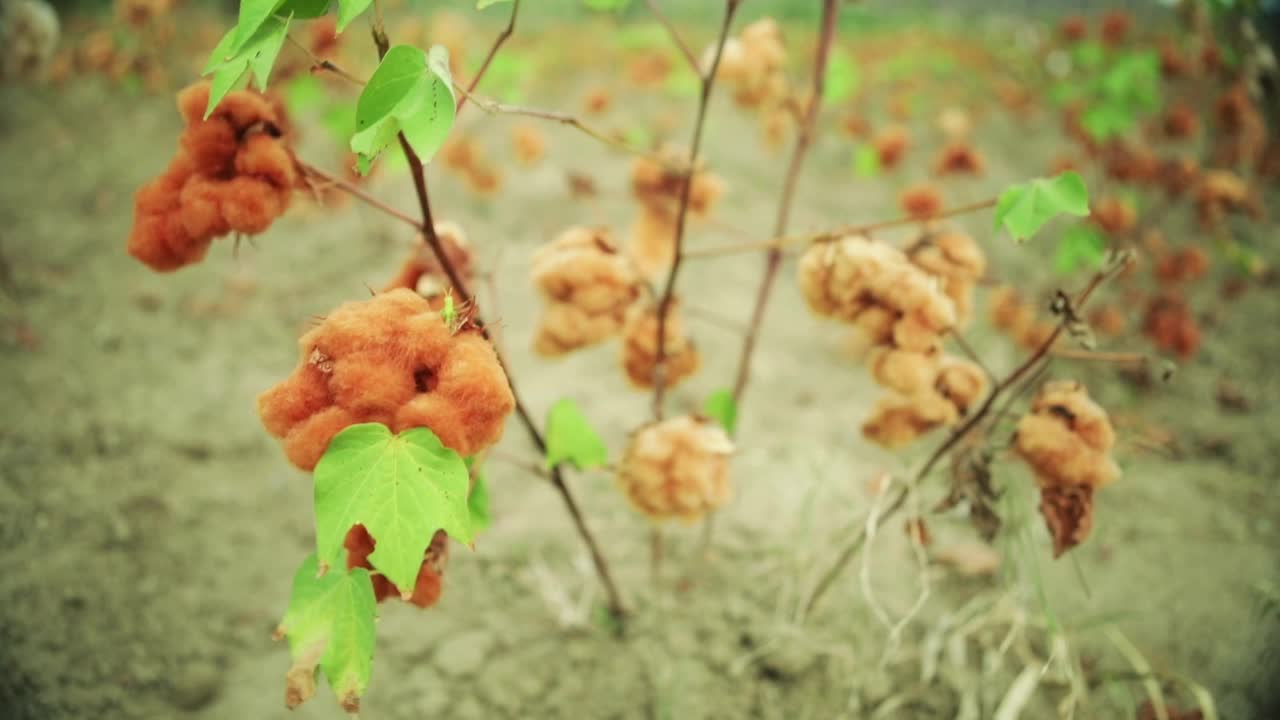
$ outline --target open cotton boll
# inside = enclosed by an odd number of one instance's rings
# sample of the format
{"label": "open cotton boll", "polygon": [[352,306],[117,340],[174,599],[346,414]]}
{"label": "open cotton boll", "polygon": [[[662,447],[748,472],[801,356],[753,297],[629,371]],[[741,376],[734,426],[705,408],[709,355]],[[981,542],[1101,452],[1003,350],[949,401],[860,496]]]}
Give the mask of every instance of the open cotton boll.
{"label": "open cotton boll", "polygon": [[686,415],[647,425],[633,434],[620,462],[617,477],[618,486],[637,510],[656,521],[675,519],[691,522],[722,506],[730,498],[729,461],[735,448],[723,428],[709,419]]}
{"label": "open cotton boll", "polygon": [[[649,388],[653,386],[657,364],[659,321],[658,315],[659,305],[653,304],[635,306],[630,310],[624,327],[621,360],[626,375],[633,385],[639,388]],[[692,340],[686,335],[677,300],[673,300],[669,307],[664,328],[665,386],[670,388],[697,371],[701,363],[700,356]]]}

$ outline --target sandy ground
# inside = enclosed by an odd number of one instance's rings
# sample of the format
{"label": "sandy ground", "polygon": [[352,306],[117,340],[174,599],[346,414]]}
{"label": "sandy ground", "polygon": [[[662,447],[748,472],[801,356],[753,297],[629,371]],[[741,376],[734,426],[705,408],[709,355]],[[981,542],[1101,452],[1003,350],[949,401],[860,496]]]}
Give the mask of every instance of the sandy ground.
{"label": "sandy ground", "polygon": [[[1215,694],[1223,718],[1267,717],[1268,685],[1277,679],[1275,618],[1261,611],[1258,586],[1279,581],[1275,433],[1280,381],[1272,366],[1280,341],[1266,329],[1280,310],[1276,289],[1256,286],[1231,305],[1216,300],[1216,281],[1205,283],[1198,301],[1209,322],[1206,348],[1166,386],[1137,391],[1108,372],[1059,363],[1055,374],[1084,376],[1133,437],[1156,426],[1171,436],[1175,450],[1156,454],[1122,442],[1123,480],[1101,494],[1094,536],[1070,560],[1051,562],[1047,537],[1030,509],[1043,596],[1035,592],[1031,565],[1008,560],[1004,576],[973,581],[930,567],[928,600],[895,644],[875,614],[853,568],[809,618],[796,611],[837,548],[862,527],[869,479],[917,461],[935,438],[898,457],[864,442],[856,430],[879,391],[847,356],[843,333],[805,311],[788,262],[770,309],[734,462],[735,500],[718,518],[711,560],[697,562],[698,528],[673,527],[666,581],[649,578],[647,529],[602,473],[570,478],[635,613],[625,638],[617,639],[595,620],[601,597],[557,495],[541,480],[495,460],[489,472],[496,524],[471,552],[455,547],[443,602],[428,612],[395,603],[382,606],[375,674],[362,717],[822,718],[843,717],[953,717],[965,706],[988,718],[1023,666],[1048,657],[1042,596],[1084,659],[1092,701],[1081,717],[1125,717],[1144,696],[1131,668],[1100,631],[1108,621],[1124,631],[1159,673],[1191,677]],[[164,166],[180,124],[167,98],[111,99],[100,80],[86,80],[54,93],[0,89],[0,245],[8,280],[0,356],[0,714],[7,718],[339,718],[328,689],[291,716],[281,702],[288,650],[269,637],[287,602],[290,576],[311,543],[311,487],[259,427],[253,398],[291,371],[295,337],[312,317],[383,282],[412,240],[401,227],[365,208],[298,209],[237,254],[223,241],[203,264],[166,277],[153,274],[124,254],[132,190]],[[528,352],[539,306],[524,276],[530,251],[569,223],[606,223],[623,233],[632,216],[623,159],[562,128],[547,128],[551,158],[533,170],[508,169],[501,203],[474,199],[453,177],[431,170],[437,216],[461,221],[497,280],[485,312],[501,321],[501,339],[527,401],[538,415],[562,395],[578,400],[616,453],[646,411],[648,398],[624,384],[614,344],[549,363]],[[689,409],[732,377],[739,335],[709,317],[744,318],[762,263],[758,256],[690,265],[683,282],[705,368],[671,395],[671,407]],[[716,217],[744,229],[771,226],[783,157],[761,148],[753,122],[721,102],[713,113],[706,155],[732,186]],[[792,226],[807,231],[893,215],[894,192],[920,173],[906,170],[884,182],[851,179],[847,141],[832,136],[815,147]],[[992,166],[986,179],[946,186],[952,203],[982,199],[1008,182],[1041,173],[1059,146],[1046,118],[1024,125],[990,122],[979,141]],[[868,575],[877,602],[897,619],[916,601],[920,576],[897,519],[876,542]],[[991,235],[985,214],[958,223],[984,240],[998,274],[1050,289],[1047,246],[1020,247]],[[505,158],[510,120],[473,114],[465,124]],[[965,614],[988,621],[995,641],[949,641],[945,632]],[[1066,690],[1052,670],[1024,717],[1049,717]],[[1017,361],[1009,342],[978,329],[971,340],[1000,369]],[[1248,413],[1220,411],[1213,390],[1225,375],[1249,396]],[[566,169],[593,174],[602,192],[592,201],[569,199]],[[390,174],[374,190],[396,206],[413,207],[407,176]],[[931,520],[939,544],[972,539],[963,517]],[[500,448],[506,456],[533,458],[521,428],[513,421]],[[704,225],[691,234],[692,245],[728,242],[734,236]],[[994,647],[1014,621],[1028,629],[1003,655]],[[1008,461],[998,477],[1027,487],[1026,471]]]}

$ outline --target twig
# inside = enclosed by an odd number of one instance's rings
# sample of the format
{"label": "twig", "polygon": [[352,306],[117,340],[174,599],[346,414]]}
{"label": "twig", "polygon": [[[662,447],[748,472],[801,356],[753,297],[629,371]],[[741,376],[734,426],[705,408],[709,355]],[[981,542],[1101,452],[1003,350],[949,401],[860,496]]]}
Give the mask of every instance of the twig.
{"label": "twig", "polygon": [[349,73],[331,61],[319,57],[307,47],[298,41],[291,35],[286,35],[286,39],[309,57],[312,62],[312,71],[320,70],[330,72],[358,86],[365,86],[367,82]]}
{"label": "twig", "polygon": [[701,79],[701,89],[686,169],[682,174],[681,191],[677,213],[674,240],[674,258],[667,275],[662,295],[658,305],[656,354],[653,375],[654,390],[651,410],[655,419],[662,419],[666,384],[666,331],[669,311],[682,262],[684,238],[694,173],[703,135],[706,116],[724,46],[727,40],[732,20],[741,0],[727,0],[714,56],[710,67]]}
{"label": "twig", "polygon": [[1068,348],[1056,348],[1051,351],[1052,356],[1068,359],[1119,364],[1134,364],[1141,365],[1149,362],[1149,357],[1143,353],[1125,352],[1114,352],[1092,351]]}
{"label": "twig", "polygon": [[466,92],[456,101],[455,116],[464,107],[472,92],[476,89],[497,53],[513,33],[515,28],[520,4],[520,0],[513,0],[511,11],[508,23],[504,30],[498,35],[472,80]]}
{"label": "twig", "polygon": [[[846,236],[862,234],[899,227],[920,224],[921,218],[904,216],[889,220],[857,225],[844,226],[836,229],[815,234],[785,236],[778,232],[773,238],[765,240],[692,249],[685,254],[688,259],[695,259],[724,256],[762,250],[778,250],[790,246],[834,241]],[[997,197],[944,210],[932,216],[928,220],[938,220],[975,212],[996,206]]]}
{"label": "twig", "polygon": [[[665,163],[662,159],[652,155],[648,150],[635,147],[587,124],[577,117],[564,112],[519,106],[502,103],[478,96],[455,82],[454,87],[465,99],[469,99],[484,111],[490,114],[506,114],[530,117],[551,121],[574,128],[602,143],[631,154],[650,157]],[[683,173],[684,169],[676,166],[673,171]]]}
{"label": "twig", "polygon": [[[1051,348],[1070,322],[1070,318],[1064,316],[1050,336],[1021,364],[995,386],[979,408],[965,419],[930,455],[910,482],[899,493],[893,504],[881,514],[881,521],[901,507],[907,496],[907,490],[927,477],[940,460],[984,420],[1001,394],[1017,383],[1050,354]],[[805,614],[811,613],[819,601],[865,541],[860,536],[851,540],[819,582],[809,600]],[[1121,261],[1096,273],[1071,304],[1074,309],[1079,310],[1098,286],[1125,267],[1125,262]]]}
{"label": "twig", "polygon": [[957,328],[953,328],[949,333],[963,353],[983,371],[989,381],[994,381],[994,375]]}
{"label": "twig", "polygon": [[645,0],[647,6],[656,19],[661,23],[670,35],[673,42],[688,62],[694,73],[701,73],[697,59],[671,22],[659,9],[654,0]]}
{"label": "twig", "polygon": [[408,215],[390,206],[351,183],[327,172],[305,163],[299,161],[298,165],[304,176],[319,180],[348,194],[387,215],[412,226],[419,231],[423,231],[421,223]]}
{"label": "twig", "polygon": [[[825,86],[827,64],[835,32],[839,5],[837,0],[824,0],[820,37],[816,50],[811,95],[804,120],[801,124],[784,183],[773,234],[774,238],[780,238],[786,231],[799,175],[811,143]],[[750,374],[751,360],[772,288],[782,259],[781,245],[771,242],[766,246],[765,270],[757,295],[740,356],[737,375],[733,389],[733,400],[740,405]],[[698,256],[706,256],[706,250]]]}
{"label": "twig", "polygon": [[[422,234],[445,273],[462,303],[471,302],[471,296],[444,248],[436,232],[429,199],[424,166],[416,152],[401,131],[398,135],[399,142],[409,164],[422,215]],[[551,469],[550,478],[570,514],[576,528],[589,550],[597,574],[606,592],[610,612],[619,620],[625,615],[625,608],[603,555],[572,493],[565,482],[562,468],[558,465]],[[498,361],[506,377],[513,396],[516,414],[540,454],[545,455],[547,447],[545,439],[522,400],[505,360],[498,354]],[[381,20],[381,13],[375,0],[375,19],[372,33],[381,59],[386,54],[389,44]],[[477,312],[473,318],[486,340],[493,341],[481,317]]]}

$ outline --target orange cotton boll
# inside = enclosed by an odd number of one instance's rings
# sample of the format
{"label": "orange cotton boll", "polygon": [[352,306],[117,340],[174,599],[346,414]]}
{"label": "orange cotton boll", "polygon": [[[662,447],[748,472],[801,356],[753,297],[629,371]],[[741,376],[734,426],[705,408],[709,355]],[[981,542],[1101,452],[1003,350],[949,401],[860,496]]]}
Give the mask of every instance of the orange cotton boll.
{"label": "orange cotton boll", "polygon": [[895,248],[875,242],[864,236],[847,236],[834,241],[814,243],[802,255],[797,268],[798,279],[802,294],[811,310],[819,316],[836,318],[850,323],[869,306],[874,304],[868,296],[870,278],[880,273],[886,273],[901,261]]}
{"label": "orange cotton boll", "polygon": [[880,347],[872,350],[868,358],[868,364],[874,380],[882,386],[906,395],[910,395],[929,386],[932,382],[938,369],[939,357],[938,352],[918,352],[887,347]]}
{"label": "orange cotton boll", "polygon": [[895,347],[912,352],[927,352],[936,348],[939,342],[939,332],[928,324],[919,313],[910,313],[898,316],[892,327],[892,343]]}
{"label": "orange cotton boll", "polygon": [[1136,225],[1137,219],[1136,211],[1132,205],[1117,197],[1105,197],[1098,200],[1091,209],[1090,220],[1104,232],[1112,236],[1122,236],[1132,231]]}
{"label": "orange cotton boll", "polygon": [[[438,297],[451,287],[452,283],[435,253],[420,232],[415,238],[413,248],[395,276],[383,288],[383,292],[398,288],[414,290],[423,297],[432,298]],[[462,283],[470,288],[474,281],[474,259],[470,244],[465,233],[459,224],[449,221],[436,222],[435,229],[436,235],[450,264]]]}
{"label": "orange cotton boll", "polygon": [[225,178],[233,172],[236,154],[239,147],[239,140],[235,128],[221,118],[212,117],[207,121],[200,121],[187,127],[180,137],[180,145],[191,160],[197,173],[216,178]]}
{"label": "orange cotton boll", "polygon": [[1195,203],[1197,215],[1202,228],[1208,230],[1214,229],[1228,213],[1245,212],[1256,220],[1263,218],[1263,208],[1256,195],[1244,179],[1228,171],[1212,170],[1201,175],[1195,191]]}
{"label": "orange cotton boll", "polygon": [[287,148],[276,138],[266,133],[254,133],[244,139],[235,157],[235,173],[240,176],[252,176],[268,181],[278,189],[289,190],[298,183],[298,172],[294,158]]}
{"label": "orange cotton boll", "polygon": [[583,102],[583,109],[585,114],[590,115],[597,115],[602,114],[608,111],[612,104],[612,94],[608,88],[601,87],[594,89],[588,93]]}
{"label": "orange cotton boll", "polygon": [[985,168],[985,159],[964,141],[957,141],[944,146],[936,157],[933,167],[934,175],[940,177],[957,174],[970,175],[983,175]]}
{"label": "orange cotton boll", "polygon": [[1159,51],[1161,73],[1164,78],[1172,79],[1181,77],[1190,73],[1190,62],[1188,58],[1174,42],[1166,39],[1161,44]]}
{"label": "orange cotton boll", "polygon": [[691,522],[720,507],[730,498],[729,463],[734,447],[726,432],[717,424],[706,418],[685,415],[646,425],[632,435],[619,466],[617,480],[620,489],[638,511],[655,521],[675,519]]}
{"label": "orange cotton boll", "polygon": [[927,220],[937,215],[943,209],[943,202],[940,191],[936,188],[927,184],[920,184],[906,189],[901,192],[898,199],[900,207],[906,215],[918,220]]}
{"label": "orange cotton boll", "polygon": [[956,409],[944,398],[929,389],[911,396],[889,395],[879,399],[872,409],[871,416],[862,424],[861,433],[869,440],[888,449],[895,449],[906,445],[929,431],[953,422],[957,419]]}
{"label": "orange cotton boll", "polygon": [[1160,171],[1161,183],[1167,195],[1175,198],[1183,195],[1196,184],[1200,173],[1199,162],[1193,157],[1181,157],[1179,158],[1170,158],[1163,162]]}
{"label": "orange cotton boll", "polygon": [[309,362],[287,379],[259,396],[258,401],[259,413],[265,428],[273,436],[283,436],[294,426],[323,409],[333,404],[333,397],[328,385],[328,373],[332,371],[332,363],[325,371],[316,363]]}
{"label": "orange cotton boll", "polygon": [[1112,10],[1104,14],[1101,22],[1100,35],[1104,43],[1113,47],[1121,45],[1125,40],[1133,24],[1133,18],[1131,14],[1120,10]]}
{"label": "orange cotton boll", "polygon": [[1105,452],[1094,449],[1070,429],[1065,419],[1051,415],[1034,413],[1023,417],[1018,423],[1015,438],[1015,451],[1035,472],[1038,484],[1043,487],[1087,485],[1096,488],[1111,483],[1119,476],[1119,470]]}
{"label": "orange cotton boll", "polygon": [[1059,23],[1058,30],[1060,37],[1067,42],[1072,43],[1082,40],[1088,35],[1088,22],[1085,17],[1078,15],[1073,15],[1062,19]]}
{"label": "orange cotton boll", "polygon": [[[448,536],[441,530],[437,530],[424,553],[424,559],[419,571],[409,602],[422,608],[433,606],[442,594],[444,573],[448,557]],[[371,576],[376,601],[381,603],[384,599],[401,597],[400,593],[386,577],[375,571],[368,558],[376,547],[376,541],[361,524],[354,525],[344,539],[344,546],[347,551],[347,569],[364,568],[372,571]]]}
{"label": "orange cotton boll", "polygon": [[[659,329],[658,308],[655,304],[647,306],[634,306],[629,312],[624,326],[621,359],[624,371],[631,383],[638,388],[653,388],[657,361]],[[695,345],[685,332],[679,310],[678,300],[673,300],[668,309],[664,330],[665,373],[664,385],[669,388],[696,372],[700,366],[700,356]]]}
{"label": "orange cotton boll", "polygon": [[909,149],[910,141],[909,131],[905,127],[899,126],[892,126],[877,134],[873,141],[873,145],[878,157],[880,166],[886,169],[892,169],[896,167]]}
{"label": "orange cotton boll", "polygon": [[186,264],[186,259],[172,250],[166,236],[169,225],[168,217],[161,215],[150,215],[136,219],[127,242],[127,250],[131,256],[158,272],[166,272],[175,270]]}
{"label": "orange cotton boll", "polygon": [[1168,108],[1162,120],[1162,129],[1165,136],[1171,139],[1184,139],[1191,138],[1199,132],[1199,117],[1193,108],[1183,102],[1177,102]]}
{"label": "orange cotton boll", "polygon": [[1034,321],[1034,311],[1029,307],[1014,286],[1002,285],[993,289],[989,295],[988,306],[992,324],[997,328],[1008,333],[1015,333]]}
{"label": "orange cotton boll", "polygon": [[287,190],[282,190],[263,180],[248,176],[238,176],[229,180],[221,186],[221,198],[223,215],[230,229],[239,233],[252,235],[264,232],[287,208],[290,195]]}
{"label": "orange cotton boll", "polygon": [[1161,349],[1174,353],[1183,358],[1189,358],[1195,355],[1198,351],[1201,340],[1200,330],[1184,298],[1174,293],[1164,293],[1153,298],[1147,307],[1144,319],[1144,333]]}
{"label": "orange cotton boll", "polygon": [[1097,332],[1103,335],[1114,337],[1121,336],[1128,328],[1128,319],[1124,312],[1114,305],[1105,305],[1094,310],[1089,317],[1089,324]]}
{"label": "orange cotton boll", "polygon": [[639,213],[633,222],[628,235],[627,253],[632,259],[637,269],[647,278],[654,278],[665,272],[673,263],[675,255],[675,238],[677,230],[674,217],[666,211],[643,204]]}
{"label": "orange cotton boll", "polygon": [[1091,447],[1100,451],[1110,451],[1115,445],[1114,431],[1105,410],[1089,397],[1087,390],[1080,382],[1059,380],[1045,383],[1033,400],[1031,407],[1033,413],[1050,414],[1065,421],[1070,429],[1079,436]]}
{"label": "orange cotton boll", "polygon": [[873,346],[890,344],[893,340],[896,327],[901,317],[897,311],[880,305],[868,305],[853,318],[853,325],[859,329],[867,343]]}
{"label": "orange cotton boll", "polygon": [[970,361],[956,357],[944,356],[940,360],[934,384],[937,393],[948,400],[960,415],[965,415],[970,407],[986,394],[988,383],[986,374],[981,367]]}
{"label": "orange cotton boll", "polygon": [[231,229],[224,216],[223,203],[226,181],[198,175],[187,182],[179,194],[180,208],[179,216],[185,232],[192,237],[208,238],[228,234]]}
{"label": "orange cotton boll", "polygon": [[470,190],[475,194],[482,197],[488,197],[494,195],[502,188],[502,175],[494,166],[487,165],[473,165],[466,173],[464,177]]}
{"label": "orange cotton boll", "polygon": [[621,329],[629,307],[634,303],[640,292],[639,280],[626,257],[617,252],[605,228],[574,227],[565,231],[552,242],[536,251],[532,259],[531,280],[549,304],[534,340],[535,350],[545,356],[555,356],[608,339]]}
{"label": "orange cotton boll", "polygon": [[[333,436],[349,424],[368,421],[384,422],[396,433],[412,427],[427,427],[459,455],[470,456],[497,441],[514,403],[505,375],[490,343],[476,330],[448,328],[426,299],[407,289],[397,289],[361,302],[349,302],[338,307],[300,340],[301,361],[291,378],[259,396],[259,411],[270,434],[284,438],[286,454],[294,464],[305,470],[312,469]],[[317,409],[322,393],[311,384],[323,381],[333,404]]]}
{"label": "orange cotton boll", "polygon": [[468,135],[458,134],[445,141],[439,152],[439,156],[446,167],[452,170],[463,172],[468,170],[481,161],[482,153],[476,141]]}
{"label": "orange cotton boll", "polygon": [[521,124],[514,127],[512,131],[512,136],[515,156],[518,162],[525,167],[531,167],[540,162],[545,153],[545,137],[537,127],[527,124]]}

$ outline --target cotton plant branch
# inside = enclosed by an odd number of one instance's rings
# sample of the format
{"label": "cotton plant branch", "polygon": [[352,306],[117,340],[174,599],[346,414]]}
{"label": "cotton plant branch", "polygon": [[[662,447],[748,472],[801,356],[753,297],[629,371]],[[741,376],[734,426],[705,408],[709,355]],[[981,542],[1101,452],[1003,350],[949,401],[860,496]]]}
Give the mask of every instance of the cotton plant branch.
{"label": "cotton plant branch", "polygon": [[[824,0],[820,34],[815,55],[811,96],[793,150],[785,179],[773,232],[775,239],[786,233],[799,176],[812,141],[824,91],[828,61],[835,33],[840,0]],[[768,301],[782,258],[781,246],[771,242],[767,247],[764,274],[758,291],[739,359],[737,375],[733,388],[733,399],[739,406],[749,378],[751,361]]]}
{"label": "cotton plant branch", "polygon": [[[766,240],[689,249],[685,256],[690,259],[702,259],[753,252],[760,250],[779,251],[789,247],[836,241],[843,237],[920,224],[923,219],[913,216],[905,216],[888,220],[856,225],[850,225],[814,234],[785,236],[780,232]],[[944,210],[923,220],[928,221],[950,218],[995,207],[998,197],[980,201]]]}
{"label": "cotton plant branch", "polygon": [[[630,154],[652,157],[659,162],[663,161],[648,150],[634,146],[588,124],[576,116],[564,112],[506,104],[478,96],[471,90],[455,83],[454,88],[466,99],[470,100],[483,111],[489,114],[505,114],[530,117],[554,122],[571,127],[606,145]],[[684,167],[668,168],[683,173]]]}
{"label": "cotton plant branch", "polygon": [[475,91],[499,51],[514,32],[521,0],[513,0],[508,23],[504,30],[498,35],[465,92],[456,100],[455,115],[461,111],[470,97],[470,93]]}
{"label": "cotton plant branch", "polygon": [[[424,238],[448,278],[461,304],[471,303],[472,296],[445,250],[435,228],[425,174],[425,167],[417,153],[401,131],[397,138],[409,164],[422,216],[421,230]],[[620,620],[625,614],[625,607],[602,552],[573,494],[566,483],[561,465],[556,465],[550,469],[550,480],[564,503],[578,532],[589,551],[597,574],[606,592],[609,612]],[[547,448],[546,439],[522,400],[509,367],[500,353],[496,353],[498,361],[504,372],[514,399],[516,415],[540,454],[545,456]],[[383,24],[380,5],[376,0],[372,33],[381,60],[390,48]],[[485,338],[492,342],[492,338],[481,316],[476,312],[472,317]]]}
{"label": "cotton plant branch", "polygon": [[645,0],[646,5],[655,18],[668,32],[674,44],[689,64],[690,68],[696,73],[701,73],[698,60],[670,20],[658,7],[655,0]]}
{"label": "cotton plant branch", "polygon": [[[995,385],[982,404],[957,427],[950,434],[927,458],[910,482],[905,484],[892,501],[879,516],[882,522],[902,507],[908,496],[910,489],[929,476],[938,463],[986,419],[999,398],[1047,361],[1058,338],[1066,331],[1074,313],[1083,307],[1097,288],[1124,269],[1132,257],[1126,253],[1121,253],[1107,266],[1095,273],[1085,287],[1074,298],[1051,335],[1043,342],[1018,366]],[[817,583],[806,608],[806,615],[811,614],[821,599],[839,576],[852,558],[865,543],[866,535],[858,534],[844,546],[833,564]]]}
{"label": "cotton plant branch", "polygon": [[733,17],[742,0],[726,0],[726,6],[711,65],[701,76],[701,88],[687,164],[682,175],[681,190],[677,212],[674,241],[675,255],[667,275],[658,307],[657,342],[653,379],[654,389],[652,404],[652,412],[655,419],[662,419],[666,385],[666,331],[669,312],[683,259],[683,246],[694,172],[703,136],[707,112],[724,47],[727,41]]}

